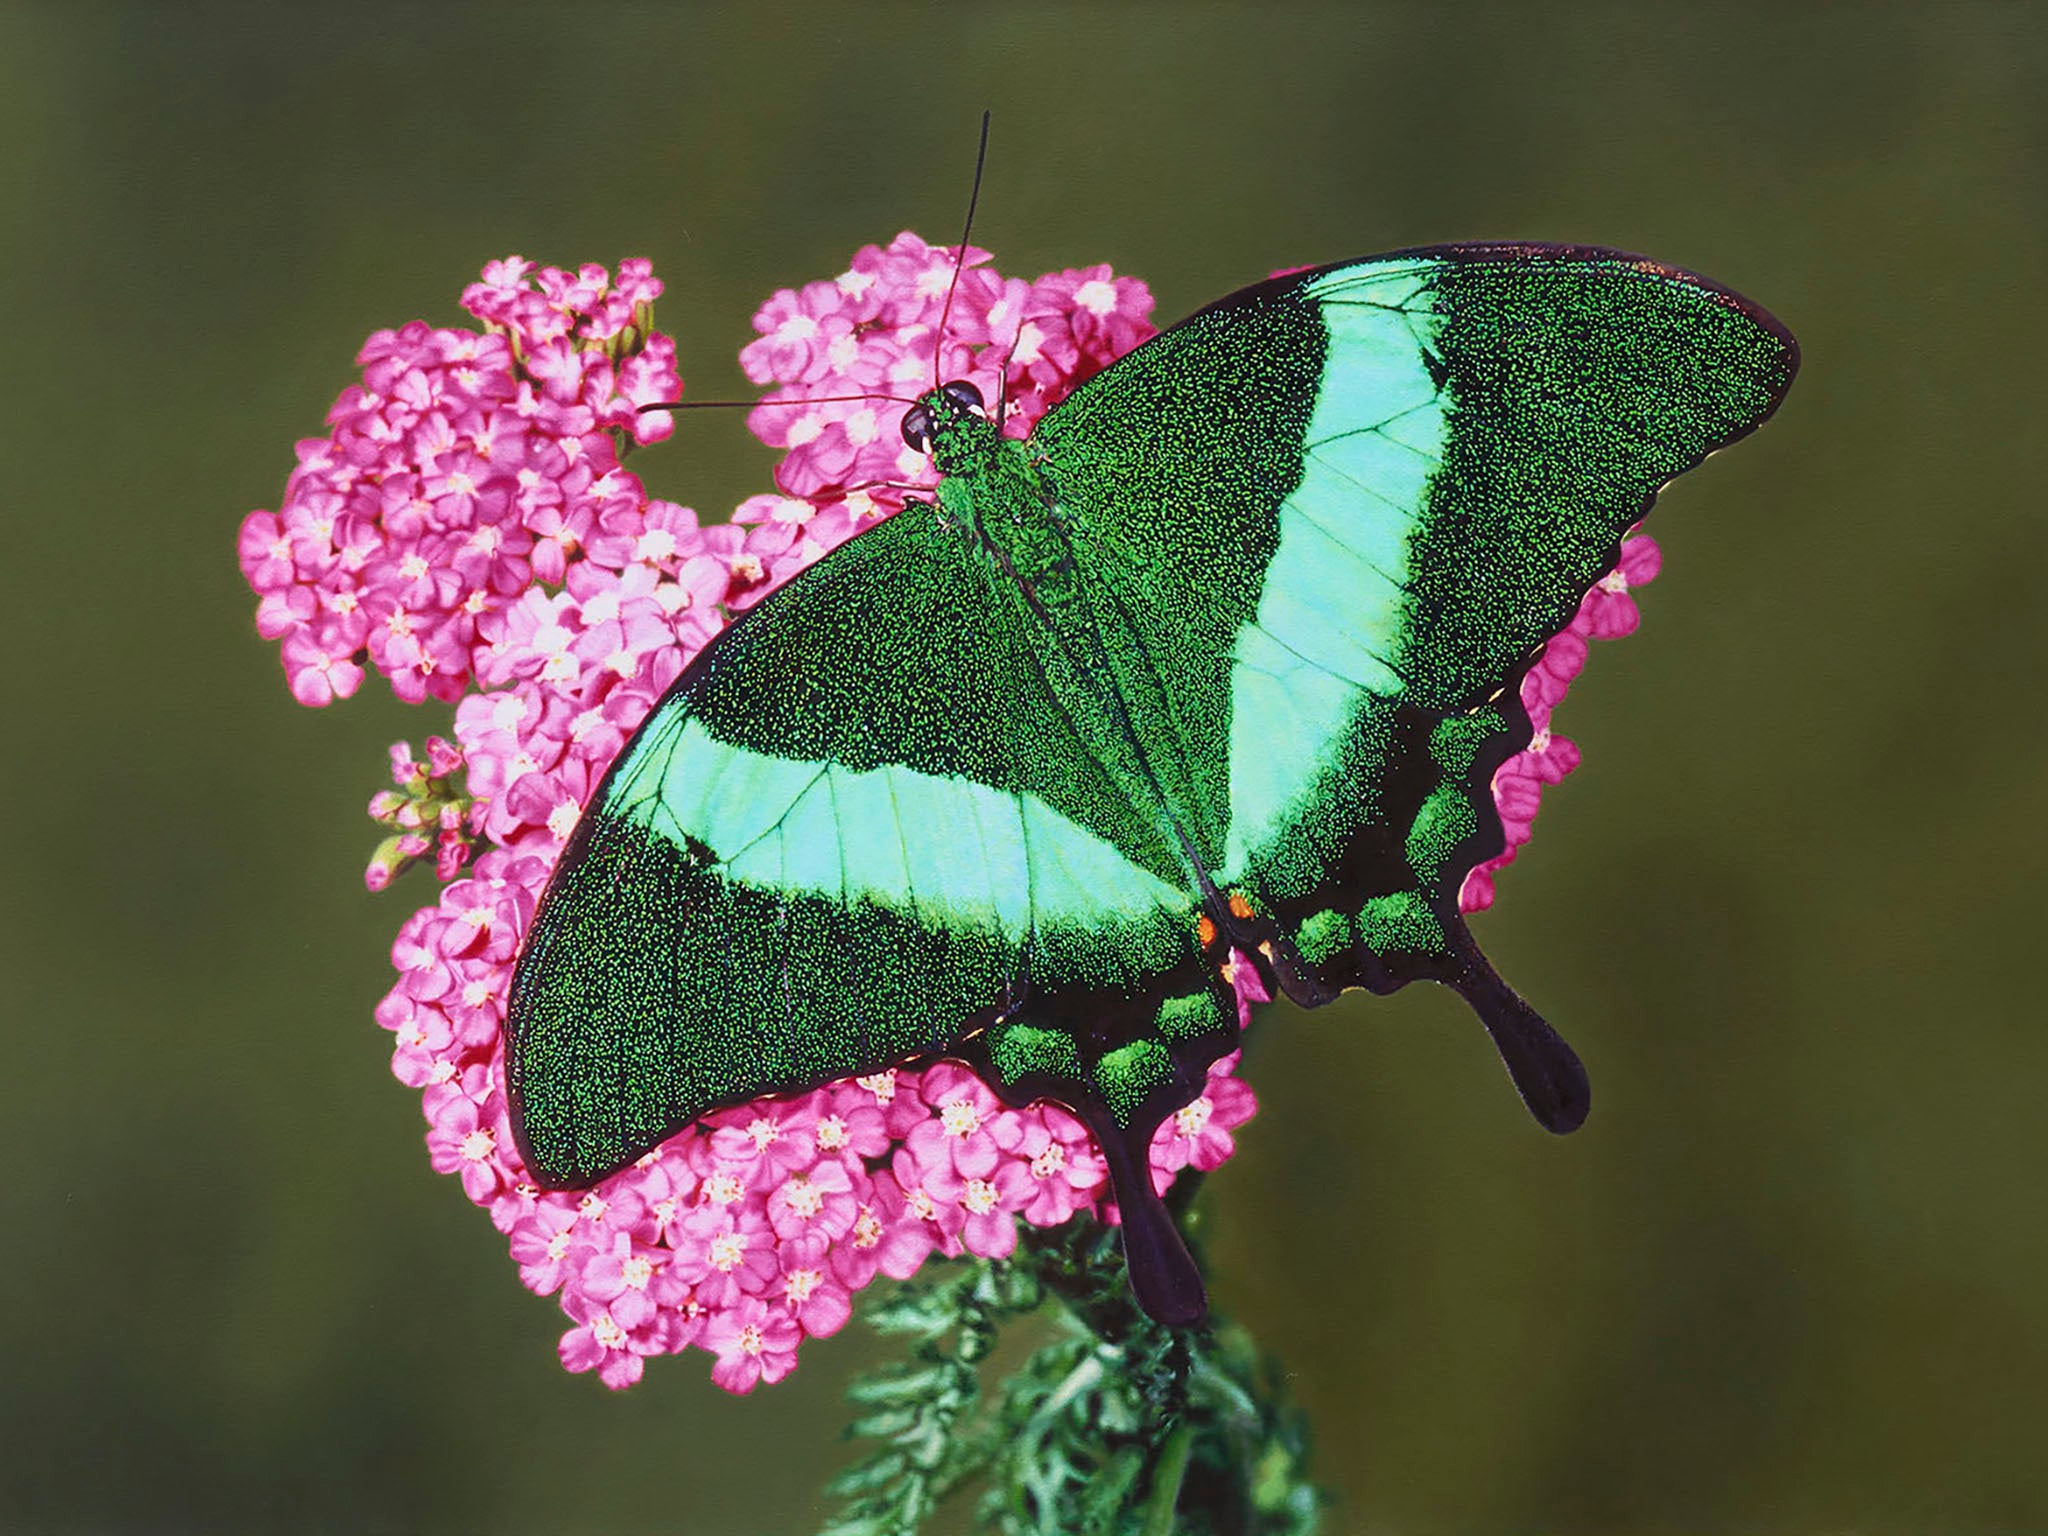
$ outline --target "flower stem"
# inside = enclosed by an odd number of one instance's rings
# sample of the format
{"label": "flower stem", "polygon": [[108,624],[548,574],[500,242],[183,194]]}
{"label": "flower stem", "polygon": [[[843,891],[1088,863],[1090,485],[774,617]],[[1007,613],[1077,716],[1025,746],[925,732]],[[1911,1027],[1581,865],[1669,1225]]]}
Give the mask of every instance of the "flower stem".
{"label": "flower stem", "polygon": [[1180,1496],[1195,1440],[1193,1425],[1183,1421],[1169,1436],[1153,1469],[1150,1495],[1147,1502],[1144,1536],[1173,1536]]}

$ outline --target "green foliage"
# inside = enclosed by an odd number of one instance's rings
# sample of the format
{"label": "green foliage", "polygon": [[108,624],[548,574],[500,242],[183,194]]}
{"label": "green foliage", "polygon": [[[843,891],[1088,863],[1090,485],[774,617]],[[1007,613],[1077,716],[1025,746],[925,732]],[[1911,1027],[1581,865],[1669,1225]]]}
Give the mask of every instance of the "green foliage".
{"label": "green foliage", "polygon": [[[1304,1478],[1305,1426],[1280,1391],[1278,1375],[1242,1328],[1215,1320],[1194,1331],[1165,1329],[1146,1318],[1130,1299],[1117,1232],[1085,1217],[1055,1230],[1026,1230],[1012,1260],[959,1260],[942,1277],[905,1283],[866,1315],[871,1327],[911,1342],[910,1357],[858,1380],[847,1393],[859,1412],[847,1435],[875,1445],[828,1488],[846,1504],[821,1536],[911,1536],[949,1496],[979,1487],[972,1528],[1007,1536],[1304,1536],[1315,1529],[1321,1496]],[[1005,1323],[1028,1321],[1054,1334],[985,1397],[979,1370]]]}

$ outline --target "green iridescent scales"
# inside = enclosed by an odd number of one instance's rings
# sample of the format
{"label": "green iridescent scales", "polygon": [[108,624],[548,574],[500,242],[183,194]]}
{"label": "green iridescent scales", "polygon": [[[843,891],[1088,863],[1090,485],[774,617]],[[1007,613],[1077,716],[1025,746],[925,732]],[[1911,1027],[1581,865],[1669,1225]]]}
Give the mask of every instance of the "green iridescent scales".
{"label": "green iridescent scales", "polygon": [[1588,1101],[1577,1058],[1485,964],[1456,910],[1464,875],[1503,846],[1490,778],[1529,738],[1517,685],[1543,643],[1566,625],[1660,485],[1771,414],[1797,367],[1791,336],[1755,306],[1690,275],[1612,253],[1555,246],[1450,247],[1344,264],[1262,283],[1198,313],[1081,386],[1020,445],[945,391],[923,399],[940,491],[835,551],[731,627],[700,655],[620,757],[558,865],[518,969],[506,1031],[515,1125],[528,1167],[551,1186],[583,1185],[631,1161],[707,1109],[939,1054],[967,1059],[1012,1103],[1054,1098],[1085,1116],[1111,1160],[1141,1300],[1181,1321],[1200,1309],[1155,1273],[1180,1265],[1141,1168],[1151,1135],[1234,1043],[1233,947],[1302,1004],[1427,976],[1457,986],[1485,1021],[1529,1107],[1553,1130],[1575,1127]]}

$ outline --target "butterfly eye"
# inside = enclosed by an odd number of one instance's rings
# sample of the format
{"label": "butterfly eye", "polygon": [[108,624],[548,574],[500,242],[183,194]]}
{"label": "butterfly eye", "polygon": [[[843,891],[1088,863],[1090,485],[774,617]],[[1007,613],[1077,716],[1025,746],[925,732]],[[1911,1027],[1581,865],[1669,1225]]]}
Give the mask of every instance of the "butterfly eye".
{"label": "butterfly eye", "polygon": [[955,403],[963,407],[978,410],[984,407],[984,400],[979,390],[973,383],[963,380],[959,380],[944,385],[941,392]]}
{"label": "butterfly eye", "polygon": [[921,403],[912,406],[903,417],[901,431],[906,444],[915,451],[926,452],[929,448],[931,426],[929,412],[926,406]]}

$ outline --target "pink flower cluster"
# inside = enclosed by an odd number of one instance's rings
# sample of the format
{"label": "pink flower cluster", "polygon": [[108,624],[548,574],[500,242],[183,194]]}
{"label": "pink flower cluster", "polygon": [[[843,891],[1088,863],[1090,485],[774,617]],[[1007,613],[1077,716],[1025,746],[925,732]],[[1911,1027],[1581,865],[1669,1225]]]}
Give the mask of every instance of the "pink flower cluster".
{"label": "pink flower cluster", "polygon": [[1571,739],[1553,734],[1550,718],[1587,661],[1589,639],[1618,639],[1634,632],[1641,617],[1630,591],[1655,579],[1662,556],[1652,537],[1637,532],[1624,539],[1616,568],[1588,591],[1569,627],[1552,639],[1524,679],[1520,694],[1535,731],[1528,747],[1502,765],[1493,778],[1492,792],[1504,826],[1507,846],[1501,856],[1473,868],[1460,890],[1460,907],[1467,913],[1488,908],[1494,900],[1496,872],[1514,861],[1521,847],[1529,841],[1543,789],[1559,783],[1580,764],[1580,751]]}
{"label": "pink flower cluster", "polygon": [[[382,670],[401,699],[459,699],[503,636],[507,612],[536,581],[560,583],[570,562],[585,554],[617,570],[651,513],[641,483],[618,465],[622,447],[668,436],[671,418],[636,408],[677,393],[673,342],[651,331],[651,304],[662,288],[643,259],[622,262],[617,279],[593,264],[574,274],[510,258],[491,264],[463,300],[485,331],[433,327],[419,321],[371,336],[359,355],[363,382],[344,391],[328,415],[329,436],[302,441],[280,510],[249,513],[239,534],[242,569],[259,596],[258,632],[279,641],[288,683],[299,703],[317,706],[354,693],[367,662]],[[655,520],[689,515],[656,503]]]}
{"label": "pink flower cluster", "polygon": [[[834,1333],[875,1275],[909,1276],[931,1255],[1010,1253],[1018,1219],[1051,1226],[1080,1211],[1113,1216],[1105,1168],[1082,1125],[1059,1108],[1006,1109],[964,1068],[892,1071],[713,1113],[587,1193],[542,1192],[521,1167],[506,1118],[501,1022],[513,961],[554,862],[606,767],[686,663],[734,614],[932,481],[931,465],[900,439],[901,404],[939,379],[974,378],[1017,436],[1075,385],[1151,334],[1149,291],[1103,267],[1008,280],[969,249],[940,338],[957,253],[907,234],[857,253],[845,274],[772,296],[741,359],[754,381],[776,387],[749,422],[783,456],[775,494],[751,497],[721,526],[649,494],[620,456],[670,433],[669,416],[636,408],[678,394],[674,343],[651,326],[659,285],[644,260],[569,272],[508,257],[463,295],[482,332],[414,324],[372,337],[322,439],[302,441],[281,509],[246,518],[240,544],[263,635],[279,639],[291,692],[308,706],[351,694],[374,664],[402,698],[455,701],[454,743],[430,737],[424,761],[394,746],[392,782],[370,809],[390,830],[366,876],[374,889],[431,852],[445,889],[404,923],[391,952],[399,978],[376,1014],[395,1039],[393,1073],[422,1092],[430,1156],[505,1233],[523,1283],[567,1312],[561,1360],[618,1388],[639,1380],[647,1355],[705,1349],[717,1383],[739,1393],[789,1372],[802,1337]],[[1149,1154],[1154,1185],[1224,1162],[1255,1105],[1230,1056],[1212,1067],[1207,1092],[1161,1127]],[[1655,547],[1641,538],[1524,686],[1540,727],[1584,656],[1583,636],[1626,632],[1635,622],[1626,587],[1654,571]],[[1554,782],[1576,757],[1568,743],[1542,735],[1495,779],[1514,847],[1527,838],[1536,781]],[[1250,964],[1237,963],[1241,1019],[1262,996]],[[1468,909],[1491,900],[1490,869],[1465,887]]]}

